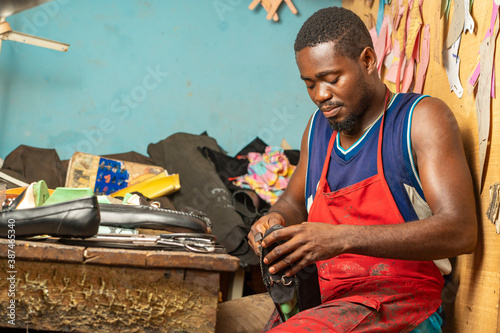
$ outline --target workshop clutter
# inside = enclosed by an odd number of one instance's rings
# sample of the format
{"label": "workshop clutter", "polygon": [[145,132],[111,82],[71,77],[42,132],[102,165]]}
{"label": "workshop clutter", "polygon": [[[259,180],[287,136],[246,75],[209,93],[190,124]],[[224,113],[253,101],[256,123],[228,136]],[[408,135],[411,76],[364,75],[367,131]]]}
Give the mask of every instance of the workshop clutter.
{"label": "workshop clutter", "polygon": [[[250,162],[248,158],[249,153],[255,153],[264,154],[268,145],[258,138],[249,143],[233,157],[227,155],[223,148],[218,145],[216,140],[205,133],[198,135],[194,135],[186,133],[176,133],[159,142],[150,144],[147,151],[152,160],[158,165],[172,172],[178,172],[181,180],[181,190],[173,193],[171,197],[176,208],[180,210],[191,208],[202,211],[209,217],[213,224],[213,231],[220,243],[226,247],[228,253],[239,257],[242,268],[248,265],[258,265],[259,261],[253,250],[248,244],[247,235],[252,224],[269,209],[270,204],[257,195],[249,188],[245,194],[241,192],[242,188],[234,184],[234,180],[248,173]],[[293,166],[298,162],[299,152],[294,150],[285,150],[288,159]]]}
{"label": "workshop clutter", "polygon": [[9,220],[14,221],[15,225],[15,234],[19,237],[46,235],[60,237],[77,237],[82,238],[91,237],[97,234],[123,234],[180,232],[187,233],[210,233],[211,222],[207,217],[195,214],[160,208],[156,202],[150,202],[141,195],[128,193],[122,200],[102,195],[95,195],[91,188],[75,188],[59,187],[54,190],[49,190],[44,180],[33,182],[24,189],[17,188],[5,190],[5,195],[7,199],[2,206],[0,224],[0,236],[4,237],[9,234],[8,229]]}
{"label": "workshop clutter", "polygon": [[[86,224],[89,231],[85,234],[56,228],[57,223],[53,220],[61,219],[63,213],[46,220],[47,225],[43,231],[41,223],[35,228],[32,221],[24,224],[25,229],[16,229],[18,237],[39,234],[58,237],[66,242],[70,238],[87,246],[98,246],[156,248],[160,246],[182,250],[197,249],[201,252],[224,251],[239,258],[241,267],[258,264],[258,258],[248,244],[246,237],[253,222],[265,213],[272,204],[251,186],[241,187],[235,182],[239,177],[252,176],[263,176],[259,182],[253,182],[272,190],[273,184],[262,184],[273,179],[283,190],[298,160],[299,151],[271,147],[257,138],[232,158],[206,133],[199,135],[176,133],[159,142],[150,144],[147,150],[149,157],[135,152],[99,156],[77,151],[68,161],[61,161],[56,151],[52,149],[42,149],[21,145],[8,155],[0,172],[0,181],[7,184],[8,197],[12,200],[33,183],[33,187],[39,187],[42,179],[48,191],[47,203],[55,193],[89,191],[91,200],[97,200],[93,207],[88,203],[87,222],[83,222],[83,216],[63,221],[70,227],[74,223]],[[3,207],[0,234],[4,237],[9,218],[15,214],[18,219],[26,218],[28,213],[36,217],[46,210],[55,214],[60,213],[56,208],[72,210],[69,198],[52,205],[37,205],[22,211],[9,206]],[[165,239],[167,234],[188,235],[173,239]],[[98,211],[93,221],[89,219],[91,210]],[[82,203],[85,196],[71,199]],[[24,181],[26,186],[21,186],[12,180]],[[252,163],[248,156],[253,156],[259,165]],[[271,192],[276,200],[280,192]]]}

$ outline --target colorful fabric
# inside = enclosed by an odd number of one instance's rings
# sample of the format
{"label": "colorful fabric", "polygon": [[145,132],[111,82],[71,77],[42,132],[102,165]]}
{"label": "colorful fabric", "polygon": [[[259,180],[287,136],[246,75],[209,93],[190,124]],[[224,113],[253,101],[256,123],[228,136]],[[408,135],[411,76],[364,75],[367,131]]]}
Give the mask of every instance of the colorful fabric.
{"label": "colorful fabric", "polygon": [[257,153],[248,153],[248,159],[250,162],[248,168],[248,174],[237,178],[233,183],[241,188],[254,190],[262,199],[273,205],[285,190],[287,186],[295,167],[289,163],[289,161],[282,148],[277,146],[267,146],[263,154]]}

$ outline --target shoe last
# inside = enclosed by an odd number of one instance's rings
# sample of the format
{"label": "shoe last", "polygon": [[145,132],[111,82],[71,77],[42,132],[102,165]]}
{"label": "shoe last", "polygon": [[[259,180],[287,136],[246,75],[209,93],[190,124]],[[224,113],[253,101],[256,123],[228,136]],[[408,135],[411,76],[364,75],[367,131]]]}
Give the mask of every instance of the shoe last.
{"label": "shoe last", "polygon": [[[274,248],[286,242],[287,241],[277,241],[269,246],[261,249],[260,264],[263,281],[273,301],[282,321],[283,322],[298,312],[297,305],[296,288],[298,281],[296,276],[288,277],[284,275],[286,268],[272,275],[269,271],[270,265],[265,264],[263,260]],[[284,227],[280,225],[275,225],[266,230],[264,235],[264,239],[271,233]],[[273,262],[279,261],[284,257],[280,257]]]}
{"label": "shoe last", "polygon": [[[264,284],[275,304],[282,321],[285,321],[298,312],[317,306],[321,304],[321,296],[318,277],[316,264],[311,264],[305,267],[291,277],[287,277],[284,275],[286,268],[274,274],[269,273],[269,266],[262,262],[266,255],[276,247],[287,241],[279,241],[274,243],[266,248],[262,248],[260,259],[261,271]],[[265,232],[264,238],[274,231],[285,227],[279,225],[273,225]],[[273,262],[279,261],[284,257],[280,257]]]}
{"label": "shoe last", "polygon": [[10,209],[23,209],[34,208],[43,205],[49,197],[49,193],[48,188],[44,180],[41,180],[37,182],[33,182],[26,187],[22,193],[16,197],[10,205]]}

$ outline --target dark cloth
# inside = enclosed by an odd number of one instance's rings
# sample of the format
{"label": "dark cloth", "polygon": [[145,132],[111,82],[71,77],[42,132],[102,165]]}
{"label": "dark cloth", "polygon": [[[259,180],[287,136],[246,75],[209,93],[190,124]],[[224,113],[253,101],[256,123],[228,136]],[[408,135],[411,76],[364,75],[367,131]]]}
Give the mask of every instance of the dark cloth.
{"label": "dark cloth", "polygon": [[252,226],[254,222],[262,216],[266,214],[270,207],[270,204],[258,196],[258,195],[254,190],[248,189],[240,189],[233,192],[232,195],[232,201],[236,211],[241,214],[246,225],[250,227]]}
{"label": "dark cloth", "polygon": [[247,153],[255,152],[260,153],[264,153],[267,146],[267,144],[258,137],[256,137],[253,141],[248,144],[235,155],[238,156],[244,156],[249,154]]}
{"label": "dark cloth", "polygon": [[[245,225],[250,226],[264,213],[269,209],[270,205],[259,197],[255,191],[248,189],[244,190],[233,183],[233,179],[246,174],[248,171],[249,160],[246,158],[231,157],[224,153],[212,149],[208,147],[201,147],[200,150],[205,157],[212,162],[216,172],[220,179],[231,193],[231,201],[235,209],[242,217]],[[238,154],[237,156],[242,156]]]}
{"label": "dark cloth", "polygon": [[264,153],[267,144],[257,137],[237,153],[235,157],[228,156],[225,151],[220,151],[212,149],[208,147],[199,147],[204,156],[212,162],[218,175],[226,186],[231,192],[234,192],[241,189],[241,188],[233,184],[233,179],[240,176],[245,175],[248,171],[249,159],[248,161],[247,154],[253,152]]}
{"label": "dark cloth", "polygon": [[286,149],[288,150],[284,150],[284,153],[287,157],[291,165],[295,165],[296,166],[298,164],[300,155],[300,150]]}
{"label": "dark cloth", "polygon": [[[7,155],[4,161],[1,171],[15,178],[28,183],[35,182],[43,179],[49,188],[54,188],[64,186],[66,171],[55,149],[45,149],[32,147],[24,145],[20,146]],[[9,184],[10,188],[19,186],[13,184]]]}
{"label": "dark cloth", "polygon": [[176,133],[159,142],[148,146],[148,154],[156,164],[165,168],[170,172],[179,174],[181,189],[171,195],[176,207],[181,210],[189,207],[203,212],[212,220],[213,232],[217,238],[219,243],[225,246],[229,254],[236,256],[240,259],[240,265],[244,267],[249,264],[256,265],[259,260],[247,242],[246,237],[250,228],[244,224],[242,218],[234,208],[231,201],[231,193],[220,178],[212,162],[203,155],[202,150],[206,147],[217,153],[224,154],[224,150],[217,144],[216,140],[206,135],[196,135],[184,133]]}
{"label": "dark cloth", "polygon": [[228,189],[232,192],[239,190],[241,188],[233,184],[232,179],[246,174],[249,163],[248,159],[245,158],[241,159],[231,157],[224,153],[215,150],[208,147],[200,147],[200,151],[206,158],[212,162],[216,172],[219,176],[221,180]]}

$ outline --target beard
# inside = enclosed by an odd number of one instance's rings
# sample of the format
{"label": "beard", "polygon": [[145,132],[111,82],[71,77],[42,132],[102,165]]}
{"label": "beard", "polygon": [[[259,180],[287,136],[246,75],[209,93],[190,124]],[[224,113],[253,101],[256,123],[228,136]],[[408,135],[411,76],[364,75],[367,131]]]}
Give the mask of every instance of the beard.
{"label": "beard", "polygon": [[370,97],[373,93],[367,83],[360,79],[360,84],[359,89],[361,97],[357,105],[356,109],[363,111],[359,112],[350,112],[343,121],[337,122],[332,119],[328,119],[330,127],[335,131],[340,132],[346,132],[348,133],[353,130],[360,125],[361,119],[364,114],[369,107],[370,103]]}
{"label": "beard", "polygon": [[346,118],[346,119],[340,122],[336,122],[330,119],[328,119],[330,127],[335,131],[338,132],[349,132],[355,128],[358,124],[360,120],[360,115],[352,113],[350,113]]}

